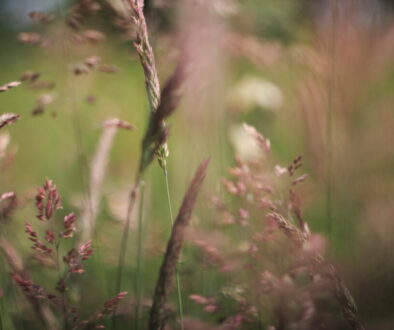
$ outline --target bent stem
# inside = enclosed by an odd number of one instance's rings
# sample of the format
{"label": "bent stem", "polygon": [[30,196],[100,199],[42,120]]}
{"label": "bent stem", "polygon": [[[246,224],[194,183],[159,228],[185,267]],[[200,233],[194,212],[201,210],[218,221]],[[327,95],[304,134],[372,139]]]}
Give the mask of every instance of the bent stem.
{"label": "bent stem", "polygon": [[[179,312],[181,329],[183,330],[184,329],[183,322],[183,306],[181,288],[180,277],[178,267],[176,267],[175,277],[176,277],[177,296],[178,298]],[[168,206],[169,210],[171,226],[171,230],[172,230],[174,222],[174,220],[171,201],[171,197],[169,187],[169,183],[168,176],[167,167],[166,163],[164,163],[163,170],[165,181],[167,197]]]}

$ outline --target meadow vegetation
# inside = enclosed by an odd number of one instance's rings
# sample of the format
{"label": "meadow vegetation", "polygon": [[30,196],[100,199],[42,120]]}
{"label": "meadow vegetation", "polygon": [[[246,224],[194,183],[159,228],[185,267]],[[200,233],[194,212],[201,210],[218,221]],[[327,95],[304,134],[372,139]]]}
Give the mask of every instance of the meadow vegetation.
{"label": "meadow vegetation", "polygon": [[0,6],[0,37],[3,46],[0,58],[0,330],[39,329],[265,329],[269,330],[346,329],[390,329],[394,328],[393,299],[393,216],[394,116],[394,21],[390,1],[332,0],[306,1],[298,0],[189,0],[185,1],[103,0],[56,1],[51,9],[31,8],[32,3],[16,5],[9,1]]}

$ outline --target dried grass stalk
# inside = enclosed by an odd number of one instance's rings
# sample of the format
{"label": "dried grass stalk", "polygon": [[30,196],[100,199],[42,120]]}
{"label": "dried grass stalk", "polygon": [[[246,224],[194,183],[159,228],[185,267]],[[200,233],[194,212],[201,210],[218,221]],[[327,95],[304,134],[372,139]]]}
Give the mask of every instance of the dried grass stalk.
{"label": "dried grass stalk", "polygon": [[99,210],[99,206],[102,193],[102,186],[104,179],[109,158],[109,154],[112,147],[115,136],[118,129],[132,130],[134,127],[128,123],[116,118],[109,119],[104,122],[102,132],[94,155],[91,162],[90,171],[90,180],[89,185],[90,203],[85,203],[81,218],[81,242],[85,242],[92,238],[92,235],[95,229],[96,219]]}
{"label": "dried grass stalk", "polygon": [[168,242],[166,252],[161,267],[154,294],[152,307],[151,309],[149,323],[149,329],[164,329],[165,321],[165,315],[164,310],[168,295],[174,280],[174,276],[176,272],[176,268],[179,258],[185,235],[186,230],[189,224],[198,193],[205,177],[209,160],[204,160],[197,170],[191,183],[185,195],[180,209],[174,224],[170,238]]}

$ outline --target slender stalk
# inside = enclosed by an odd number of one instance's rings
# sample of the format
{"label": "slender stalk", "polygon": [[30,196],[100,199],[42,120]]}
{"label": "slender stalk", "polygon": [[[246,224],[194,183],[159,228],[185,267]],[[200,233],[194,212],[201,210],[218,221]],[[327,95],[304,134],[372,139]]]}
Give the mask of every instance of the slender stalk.
{"label": "slender stalk", "polygon": [[[3,296],[0,296],[0,330],[2,330],[5,328],[3,327],[4,319],[3,314],[5,314],[5,308],[3,302]],[[0,221],[3,222],[4,220],[4,218],[1,214]],[[3,228],[0,229],[3,230]],[[3,276],[3,274],[0,275]],[[1,245],[0,248],[1,250]]]}
{"label": "slender stalk", "polygon": [[332,148],[333,144],[332,142],[333,118],[332,118],[335,105],[334,103],[335,91],[335,83],[336,69],[335,65],[336,57],[336,40],[337,18],[338,5],[336,0],[332,0],[332,4],[331,19],[332,29],[330,46],[331,50],[330,59],[330,70],[327,85],[327,97],[328,99],[327,104],[326,133],[326,207],[327,229],[328,235],[331,240],[333,236],[332,219],[332,209],[333,189],[332,174],[333,170],[332,165]]}
{"label": "slender stalk", "polygon": [[[15,312],[16,310],[17,315],[21,315],[22,312],[20,304],[18,303],[18,299],[16,291],[12,290],[11,297],[12,295],[12,302],[14,306]],[[2,247],[4,249],[2,241],[4,238],[9,236],[8,228],[6,226],[2,226],[0,236],[0,252],[3,252],[1,251]],[[19,319],[21,318],[17,318],[14,320],[10,319],[14,329],[18,329],[25,330],[25,326],[23,322]],[[11,268],[13,271],[18,270],[22,273],[23,267],[22,263],[19,268],[15,269],[14,270],[11,264]]]}
{"label": "slender stalk", "polygon": [[0,330],[1,330],[5,329],[3,327],[3,319],[2,315],[3,311],[3,303],[1,298],[0,300]]}
{"label": "slender stalk", "polygon": [[209,161],[208,159],[200,164],[184,196],[182,203],[175,221],[172,227],[171,235],[168,241],[166,250],[160,269],[158,279],[156,283],[149,319],[149,330],[161,330],[165,328],[166,316],[165,307],[172,284],[176,270],[185,237],[186,230],[190,222],[193,210],[197,199],[198,193],[204,180]]}
{"label": "slender stalk", "polygon": [[[76,144],[77,153],[81,174],[82,183],[84,192],[85,198],[89,207],[90,213],[92,208],[91,201],[90,191],[88,186],[89,166],[86,154],[85,155],[82,138],[83,134],[80,122],[80,117],[79,112],[77,108],[76,91],[75,84],[72,80],[73,76],[69,76],[68,70],[66,68],[66,76],[71,77],[71,79],[67,79],[67,84],[66,88],[70,96],[70,107],[72,118],[73,131]],[[66,65],[71,62],[71,58],[70,54],[68,37],[64,29],[62,29],[62,56]],[[66,17],[65,12],[60,0],[57,0],[58,11],[62,20],[65,21]]]}
{"label": "slender stalk", "polygon": [[[151,113],[155,111],[158,105],[160,96],[160,89],[155,64],[152,48],[149,43],[147,29],[144,15],[142,10],[143,6],[143,1],[123,0],[125,7],[129,9],[131,17],[134,19],[137,29],[138,41],[134,44],[140,56],[142,66],[144,68],[146,87]],[[122,284],[123,272],[128,241],[131,214],[135,204],[136,196],[141,184],[141,178],[145,169],[143,165],[144,150],[142,150],[140,164],[137,171],[135,183],[130,192],[127,210],[126,221],[123,230],[123,235],[121,240],[121,244],[118,264],[116,284],[116,293],[119,292]]]}
{"label": "slender stalk", "polygon": [[[90,170],[88,158],[85,152],[83,141],[83,133],[80,120],[80,114],[78,110],[76,85],[74,81],[75,77],[69,74],[67,69],[67,65],[72,62],[69,37],[66,28],[66,12],[61,0],[56,0],[58,13],[64,25],[61,31],[62,35],[61,46],[62,57],[65,65],[65,74],[66,80],[65,93],[68,98],[68,105],[71,115],[71,120],[79,168],[81,179],[85,209],[82,220],[83,220],[84,226],[86,226],[85,222],[89,223],[89,229],[93,228],[93,237],[95,242],[98,242],[96,227],[94,226],[95,216],[93,209],[92,192],[90,188],[89,178]],[[102,288],[106,287],[105,275],[104,268],[98,267],[101,276],[98,276]],[[100,244],[96,244],[95,247],[96,252],[94,256],[95,259],[99,264],[102,259],[101,257]],[[82,236],[85,237],[85,229]],[[75,285],[80,285],[78,281]],[[80,299],[79,304],[82,303]]]}
{"label": "slender stalk", "polygon": [[168,205],[170,217],[171,228],[172,230],[174,220],[173,215],[171,199],[169,187],[168,173],[167,169],[167,165],[165,164],[163,169],[165,180],[166,189]]}
{"label": "slender stalk", "polygon": [[138,226],[137,230],[138,234],[137,241],[137,272],[135,280],[135,293],[136,297],[135,312],[135,329],[140,329],[140,312],[141,300],[143,289],[143,280],[142,276],[143,266],[142,262],[143,242],[143,214],[144,192],[144,185],[145,184],[141,183],[140,188],[140,200],[139,207]]}
{"label": "slender stalk", "polygon": [[[117,272],[115,284],[115,294],[120,292],[123,280],[123,273],[125,262],[130,226],[131,220],[131,216],[139,189],[142,184],[142,180],[140,178],[140,171],[139,171],[133,187],[132,188],[129,195],[128,205],[125,223],[123,229],[123,234],[121,240],[119,256],[117,267]],[[116,318],[116,314],[114,311],[112,318],[112,328],[117,330]]]}
{"label": "slender stalk", "polygon": [[134,206],[138,191],[141,185],[142,180],[138,177],[130,193],[129,198],[126,219],[123,231],[123,235],[121,240],[121,244],[119,257],[117,271],[117,275],[116,282],[115,286],[116,292],[119,292],[122,284],[123,276],[123,270],[125,261],[126,253],[128,242],[129,230],[131,219],[131,214]]}
{"label": "slender stalk", "polygon": [[[62,279],[65,280],[65,279],[62,275],[61,266],[61,262],[60,249],[61,241],[59,238],[59,234],[56,230],[55,222],[53,220],[50,222],[52,231],[57,239],[54,243],[55,245],[54,254],[53,258],[56,264],[56,267],[58,275],[58,284]],[[63,315],[63,326],[65,330],[69,329],[68,328],[67,313],[66,299],[65,292],[61,292],[62,311]]]}
{"label": "slender stalk", "polygon": [[[127,216],[123,232],[116,284],[117,292],[121,289],[122,275],[125,259],[125,251],[127,244],[131,212],[134,207],[136,194],[141,185],[141,178],[149,165],[154,159],[158,160],[160,166],[164,169],[168,153],[166,142],[168,135],[168,130],[165,126],[165,119],[171,115],[179,104],[180,94],[180,86],[183,81],[184,75],[184,64],[181,60],[170,79],[167,82],[163,90],[161,91],[156,68],[154,53],[149,41],[148,31],[143,10],[144,0],[123,0],[131,18],[134,21],[136,29],[136,38],[133,44],[139,56],[142,67],[144,71],[147,96],[150,108],[150,114],[148,124],[141,146],[141,156],[137,173],[137,177],[129,199]],[[142,267],[142,250],[141,246],[142,242],[142,224],[139,223],[137,243],[138,241],[137,254],[137,279]],[[137,314],[139,311],[140,302],[137,302]],[[138,319],[138,313],[135,317]]]}
{"label": "slender stalk", "polygon": [[[183,305],[181,287],[179,270],[177,265],[175,273],[177,292],[178,301],[179,309],[180,322],[181,328],[182,330],[184,329],[183,320]],[[167,198],[168,205],[170,217],[171,226],[171,230],[172,230],[174,222],[174,220],[172,208],[170,191],[169,186],[169,184],[167,166],[165,162],[163,169],[165,179]]]}
{"label": "slender stalk", "polygon": [[[67,33],[66,26],[66,14],[64,6],[62,4],[61,0],[56,0],[58,13],[64,23],[64,28],[62,28],[62,40],[61,44],[62,52],[62,57],[65,64],[65,75],[67,84],[65,88],[65,93],[69,95],[69,107],[71,114],[71,118],[77,156],[81,178],[84,201],[86,209],[86,217],[90,225],[88,226],[92,229],[94,218],[91,192],[89,184],[89,165],[88,160],[83,143],[83,135],[77,103],[77,94],[76,85],[71,79],[75,79],[72,75],[70,76],[66,65],[71,62],[70,42]],[[95,257],[99,263],[101,259],[100,244],[96,244],[96,252]],[[101,276],[99,276],[102,286],[105,286],[105,276],[104,271],[100,269]],[[96,242],[98,241],[96,229],[95,226],[93,234]]]}
{"label": "slender stalk", "polygon": [[141,145],[142,149],[134,186],[131,191],[128,206],[127,216],[123,233],[118,269],[116,288],[120,289],[122,278],[122,273],[124,261],[124,248],[127,247],[128,234],[131,211],[133,210],[137,191],[140,187],[142,177],[146,169],[155,158],[159,160],[159,164],[163,169],[168,152],[166,148],[166,140],[168,133],[164,123],[165,118],[169,116],[175,109],[178,104],[179,99],[178,94],[179,85],[181,81],[182,68],[180,65],[169,80],[161,95],[153,50],[149,42],[148,33],[143,8],[144,0],[124,0],[124,4],[129,11],[130,17],[133,19],[136,26],[137,34],[134,46],[139,55],[141,64],[144,71],[147,96],[150,108],[149,122]]}

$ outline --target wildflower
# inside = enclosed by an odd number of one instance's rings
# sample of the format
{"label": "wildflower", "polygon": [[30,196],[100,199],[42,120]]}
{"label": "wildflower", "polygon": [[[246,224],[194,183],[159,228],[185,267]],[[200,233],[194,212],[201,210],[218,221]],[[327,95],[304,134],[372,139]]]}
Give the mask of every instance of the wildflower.
{"label": "wildflower", "polygon": [[262,78],[256,77],[246,77],[231,91],[230,102],[235,108],[246,112],[256,106],[263,109],[274,111],[278,110],[282,105],[284,101],[283,93],[278,86],[271,82]]}

